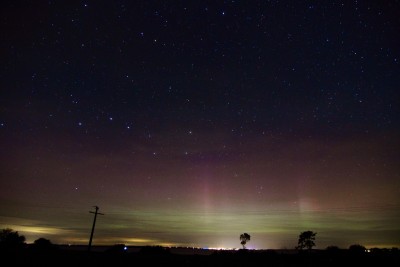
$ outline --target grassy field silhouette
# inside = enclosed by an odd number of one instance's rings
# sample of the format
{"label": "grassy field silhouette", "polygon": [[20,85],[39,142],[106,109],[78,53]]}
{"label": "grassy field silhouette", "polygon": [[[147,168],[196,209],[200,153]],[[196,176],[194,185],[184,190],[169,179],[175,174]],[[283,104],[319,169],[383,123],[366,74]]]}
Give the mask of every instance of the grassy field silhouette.
{"label": "grassy field silhouette", "polygon": [[332,249],[307,251],[291,250],[249,250],[245,249],[235,250],[211,250],[187,248],[169,248],[158,246],[128,247],[120,244],[114,246],[94,247],[91,252],[87,252],[87,246],[64,246],[54,245],[40,248],[33,245],[26,245],[22,248],[14,249],[2,248],[0,255],[3,261],[8,262],[7,266],[397,266],[400,262],[400,253],[398,249],[375,249],[361,252],[348,249]]}

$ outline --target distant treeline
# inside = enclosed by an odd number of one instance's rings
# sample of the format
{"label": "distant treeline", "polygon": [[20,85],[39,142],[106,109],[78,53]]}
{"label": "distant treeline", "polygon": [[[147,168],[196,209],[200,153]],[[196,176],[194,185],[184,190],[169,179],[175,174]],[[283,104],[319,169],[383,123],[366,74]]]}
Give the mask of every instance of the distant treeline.
{"label": "distant treeline", "polygon": [[39,238],[32,244],[26,244],[24,237],[10,229],[4,229],[0,235],[0,256],[3,262],[8,262],[7,266],[139,266],[239,266],[243,267],[248,266],[333,266],[385,266],[390,264],[394,266],[400,266],[400,252],[398,248],[377,248],[367,249],[361,245],[355,244],[346,249],[341,249],[336,246],[330,246],[322,250],[304,250],[300,249],[286,250],[250,250],[246,249],[232,250],[212,250],[178,247],[171,248],[159,246],[127,246],[120,244],[104,247],[100,250],[87,251],[87,246],[69,246],[52,244],[50,240],[43,238]]}

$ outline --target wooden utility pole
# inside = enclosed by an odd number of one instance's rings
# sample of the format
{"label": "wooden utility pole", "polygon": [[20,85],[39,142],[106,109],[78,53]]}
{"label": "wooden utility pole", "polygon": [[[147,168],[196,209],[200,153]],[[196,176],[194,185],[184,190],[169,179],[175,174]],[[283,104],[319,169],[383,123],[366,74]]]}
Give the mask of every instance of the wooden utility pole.
{"label": "wooden utility pole", "polygon": [[94,206],[95,208],[95,212],[91,211],[88,212],[91,213],[95,214],[92,228],[90,238],[88,248],[88,250],[90,253],[92,241],[95,227],[97,215],[99,214],[100,215],[105,215],[103,214],[98,212],[99,208],[98,206]]}

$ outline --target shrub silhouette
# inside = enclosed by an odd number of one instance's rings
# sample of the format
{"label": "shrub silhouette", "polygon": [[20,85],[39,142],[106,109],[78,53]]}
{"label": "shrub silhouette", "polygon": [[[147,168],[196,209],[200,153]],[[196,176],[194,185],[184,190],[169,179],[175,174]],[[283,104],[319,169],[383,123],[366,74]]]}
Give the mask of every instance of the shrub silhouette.
{"label": "shrub silhouette", "polygon": [[350,246],[349,247],[349,251],[352,253],[357,254],[361,254],[366,252],[366,248],[363,246],[359,244],[354,244]]}
{"label": "shrub silhouette", "polygon": [[55,250],[57,247],[49,240],[44,238],[40,238],[36,240],[35,239],[33,246],[34,249],[38,251],[44,251]]}
{"label": "shrub silhouette", "polygon": [[40,238],[34,241],[34,245],[38,247],[51,247],[53,245],[50,240],[44,238]]}

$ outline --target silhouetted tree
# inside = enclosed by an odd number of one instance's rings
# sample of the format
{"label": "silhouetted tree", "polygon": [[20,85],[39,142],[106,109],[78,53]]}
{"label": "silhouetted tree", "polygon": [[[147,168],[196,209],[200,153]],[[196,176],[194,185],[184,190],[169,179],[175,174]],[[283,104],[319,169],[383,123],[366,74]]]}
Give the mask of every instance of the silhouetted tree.
{"label": "silhouetted tree", "polygon": [[306,232],[302,232],[299,236],[298,242],[298,246],[295,248],[301,250],[305,248],[306,248],[309,250],[310,250],[315,246],[315,242],[316,233],[315,233],[312,231],[304,231]]}
{"label": "silhouetted tree", "polygon": [[363,246],[359,244],[354,244],[350,246],[349,247],[349,251],[353,253],[360,254],[361,254],[366,252],[366,248]]}
{"label": "silhouetted tree", "polygon": [[0,247],[3,248],[13,248],[13,249],[17,248],[21,248],[25,243],[25,236],[21,235],[16,231],[11,230],[13,229],[8,228],[7,229],[3,229],[0,234]]}
{"label": "silhouetted tree", "polygon": [[34,245],[40,247],[48,247],[52,246],[52,244],[50,240],[44,238],[40,238],[34,241]]}
{"label": "silhouetted tree", "polygon": [[35,240],[33,245],[34,249],[41,250],[52,250],[56,249],[56,246],[49,240],[44,238],[40,238],[36,240]]}
{"label": "silhouetted tree", "polygon": [[250,235],[246,233],[244,233],[240,235],[240,238],[241,244],[243,247],[244,250],[245,248],[245,246],[248,241],[250,241]]}

